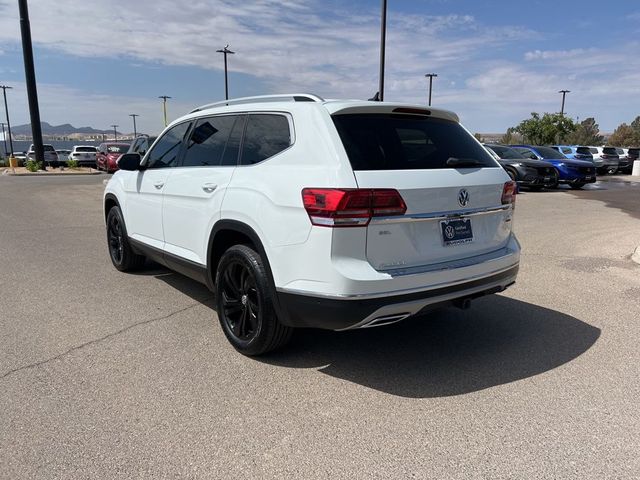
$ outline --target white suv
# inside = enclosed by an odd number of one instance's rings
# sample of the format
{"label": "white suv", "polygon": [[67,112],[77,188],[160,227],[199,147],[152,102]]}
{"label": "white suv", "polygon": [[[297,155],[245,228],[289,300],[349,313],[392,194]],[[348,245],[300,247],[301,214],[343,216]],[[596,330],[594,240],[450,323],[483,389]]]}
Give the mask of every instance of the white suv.
{"label": "white suv", "polygon": [[254,356],[274,349],[289,341],[293,326],[344,330],[394,323],[435,306],[452,304],[466,308],[473,298],[502,291],[515,282],[519,264],[520,247],[512,231],[515,185],[500,166],[460,124],[454,112],[386,102],[324,100],[314,95],[297,94],[231,100],[201,107],[170,124],[141,159],[138,154],[127,154],[119,159],[119,169],[105,188],[104,207],[110,256],[115,267],[124,271],[142,266],[145,256],[202,282],[216,293],[218,319],[228,339],[239,352]]}

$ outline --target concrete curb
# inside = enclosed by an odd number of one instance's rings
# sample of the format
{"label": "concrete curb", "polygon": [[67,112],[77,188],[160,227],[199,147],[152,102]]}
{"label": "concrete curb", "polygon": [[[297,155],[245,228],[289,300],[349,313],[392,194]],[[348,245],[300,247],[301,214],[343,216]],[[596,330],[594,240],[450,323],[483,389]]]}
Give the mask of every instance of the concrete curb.
{"label": "concrete curb", "polygon": [[640,264],[640,246],[638,246],[633,254],[632,253],[631,260],[638,264]]}
{"label": "concrete curb", "polygon": [[96,175],[100,175],[104,173],[100,171],[88,172],[80,172],[74,173],[70,172],[60,173],[47,173],[43,172],[25,173],[11,173],[9,167],[2,172],[2,175],[15,176],[25,177],[32,176],[48,176],[52,177],[65,176],[77,176]]}

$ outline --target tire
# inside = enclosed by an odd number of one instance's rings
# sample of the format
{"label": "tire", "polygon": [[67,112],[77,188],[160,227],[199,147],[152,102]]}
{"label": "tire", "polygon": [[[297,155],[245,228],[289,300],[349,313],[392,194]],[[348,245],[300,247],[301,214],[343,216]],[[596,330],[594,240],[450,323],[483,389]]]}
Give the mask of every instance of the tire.
{"label": "tire", "polygon": [[107,242],[111,260],[115,268],[120,271],[124,272],[136,270],[142,267],[145,261],[145,256],[134,253],[129,242],[125,224],[120,208],[114,205],[108,213],[107,218]]}
{"label": "tire", "polygon": [[531,185],[528,187],[530,191],[534,191],[538,192],[542,190],[543,189],[543,185]]}
{"label": "tire", "polygon": [[219,262],[216,274],[215,288],[218,318],[223,331],[228,340],[237,351],[248,356],[257,356],[277,349],[285,345],[291,338],[293,329],[280,323],[277,317],[274,306],[274,297],[275,293],[270,285],[270,280],[262,259],[258,253],[247,245],[236,245],[229,248],[223,255]]}
{"label": "tire", "polygon": [[572,183],[571,185],[570,183],[570,188],[575,190],[582,189],[585,184],[583,183]]}

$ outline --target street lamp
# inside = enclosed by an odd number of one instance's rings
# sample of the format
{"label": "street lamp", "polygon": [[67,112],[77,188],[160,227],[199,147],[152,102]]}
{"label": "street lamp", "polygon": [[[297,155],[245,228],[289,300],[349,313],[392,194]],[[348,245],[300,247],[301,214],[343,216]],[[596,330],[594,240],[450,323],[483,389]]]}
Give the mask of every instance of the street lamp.
{"label": "street lamp", "polygon": [[117,132],[116,128],[119,126],[114,124],[110,126],[113,127],[114,131],[114,142],[117,142]]}
{"label": "street lamp", "polygon": [[564,115],[565,97],[567,93],[571,93],[570,92],[569,90],[561,90],[557,93],[561,93],[562,94],[562,98],[561,111],[560,113],[562,117]]}
{"label": "street lamp", "polygon": [[134,134],[134,140],[137,136],[136,121],[136,117],[140,116],[137,114],[129,114],[129,116],[131,116],[133,120]]}
{"label": "street lamp", "polygon": [[432,94],[432,88],[433,78],[438,76],[437,74],[433,73],[424,74],[426,75],[424,76],[429,78],[429,90],[428,101],[428,105],[431,106]]}
{"label": "street lamp", "polygon": [[228,95],[228,80],[227,59],[227,55],[231,54],[235,54],[236,53],[228,49],[229,45],[227,44],[224,48],[216,51],[218,53],[222,53],[224,57],[224,65],[225,87],[225,100],[228,100],[229,96]]}
{"label": "street lamp", "polygon": [[163,100],[164,123],[165,127],[168,125],[167,118],[167,111],[166,107],[167,99],[171,99],[172,97],[164,95],[157,97]]}
{"label": "street lamp", "polygon": [[[0,85],[3,90],[4,101],[6,117],[7,123],[6,123],[8,131],[10,148],[11,152],[11,156],[13,157],[14,152],[13,148],[11,130],[9,116],[7,101],[6,93],[6,89],[12,89],[13,87],[8,86],[4,85]],[[6,138],[5,140],[5,153],[6,151]],[[3,136],[4,138],[4,131]]]}
{"label": "street lamp", "polygon": [[387,0],[382,0],[381,9],[381,29],[380,52],[379,80],[379,86],[377,98],[379,102],[384,100],[384,85],[385,63],[386,34]]}

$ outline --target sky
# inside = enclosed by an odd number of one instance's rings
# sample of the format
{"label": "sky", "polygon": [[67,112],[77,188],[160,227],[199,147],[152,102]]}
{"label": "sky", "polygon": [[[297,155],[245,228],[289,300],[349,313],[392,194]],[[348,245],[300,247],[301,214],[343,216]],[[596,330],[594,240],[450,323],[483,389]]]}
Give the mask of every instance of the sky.
{"label": "sky", "polygon": [[[224,99],[223,56],[215,51],[227,45],[237,53],[229,56],[229,88],[231,97],[310,91],[325,98],[370,98],[378,89],[381,2],[377,0],[195,0],[29,0],[29,7],[41,119],[55,125],[65,123],[104,129],[115,123],[123,133],[133,131],[131,113],[137,114],[138,131],[154,134],[163,129],[161,95],[168,95],[168,117],[173,120],[200,105]],[[574,119],[596,118],[602,131],[609,132],[622,122],[630,123],[640,112],[640,2],[628,0],[611,0],[605,3],[588,0],[510,0],[388,0],[385,100],[421,104],[427,103],[428,81],[423,74],[435,72],[432,105],[455,111],[470,131],[486,133],[503,132],[534,112],[559,112],[562,88],[569,90],[564,111]],[[29,123],[17,1],[0,0],[0,83],[14,87],[7,91],[11,124]]]}

